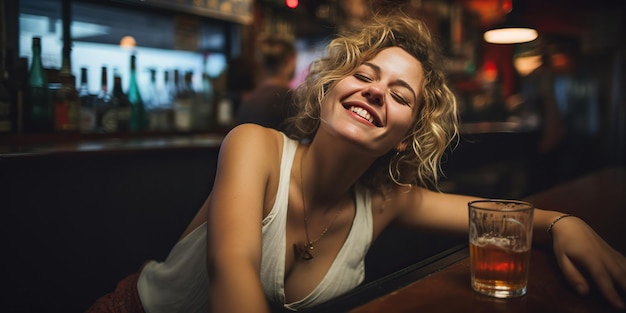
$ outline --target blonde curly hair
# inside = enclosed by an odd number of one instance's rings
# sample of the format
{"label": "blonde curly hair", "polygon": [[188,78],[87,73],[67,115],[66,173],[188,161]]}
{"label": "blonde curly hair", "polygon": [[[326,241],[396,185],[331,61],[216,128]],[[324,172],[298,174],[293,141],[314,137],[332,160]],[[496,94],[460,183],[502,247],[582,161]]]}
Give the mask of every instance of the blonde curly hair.
{"label": "blonde curly hair", "polygon": [[453,139],[458,137],[458,117],[455,97],[446,84],[439,46],[425,25],[420,21],[401,14],[374,16],[370,21],[357,31],[339,36],[332,40],[327,47],[327,55],[315,61],[310,65],[309,72],[303,83],[296,88],[294,95],[294,112],[298,113],[290,119],[286,131],[290,137],[298,140],[312,139],[320,125],[320,107],[329,89],[336,85],[338,81],[355,73],[358,66],[371,59],[382,50],[389,47],[400,47],[421,62],[424,73],[424,77],[418,112],[412,125],[402,141],[408,147],[402,151],[392,150],[377,159],[360,180],[368,186],[377,190],[384,190],[392,183],[399,185],[416,185],[428,188],[436,187],[441,171],[441,160]]}

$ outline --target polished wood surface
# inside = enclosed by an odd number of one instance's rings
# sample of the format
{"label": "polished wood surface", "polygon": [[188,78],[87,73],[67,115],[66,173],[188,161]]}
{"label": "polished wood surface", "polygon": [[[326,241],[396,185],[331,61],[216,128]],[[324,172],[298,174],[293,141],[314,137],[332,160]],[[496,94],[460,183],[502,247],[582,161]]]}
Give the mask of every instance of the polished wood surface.
{"label": "polished wood surface", "polygon": [[[444,268],[379,297],[350,311],[351,313],[386,312],[400,313],[405,312],[545,312],[587,312],[592,313],[617,312],[596,292],[584,297],[577,294],[564,279],[554,259],[550,249],[534,247],[532,251],[529,281],[527,294],[523,297],[511,299],[499,299],[483,295],[473,291],[470,286],[470,269],[467,249],[461,249],[453,254],[460,260]],[[622,253],[626,253],[626,225],[624,217],[626,213],[626,168],[609,168],[563,184],[540,194],[531,196],[526,199],[541,208],[561,211],[574,214],[584,219],[615,248]]]}
{"label": "polished wood surface", "polygon": [[[16,135],[12,137],[5,135],[0,135],[0,158],[9,157],[74,155],[97,154],[125,154],[137,152],[143,152],[185,150],[219,149],[224,135],[216,133],[196,134],[166,134],[130,133],[128,134],[68,134],[64,136],[56,134],[30,135]],[[19,138],[11,140],[6,139]]]}

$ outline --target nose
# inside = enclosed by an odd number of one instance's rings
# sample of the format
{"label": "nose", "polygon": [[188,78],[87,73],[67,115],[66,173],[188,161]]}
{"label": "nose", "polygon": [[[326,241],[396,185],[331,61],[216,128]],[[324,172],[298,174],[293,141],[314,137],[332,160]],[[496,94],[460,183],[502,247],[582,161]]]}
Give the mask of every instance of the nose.
{"label": "nose", "polygon": [[382,88],[376,84],[372,84],[363,90],[362,94],[367,100],[373,104],[380,105],[383,103],[384,96],[384,92]]}

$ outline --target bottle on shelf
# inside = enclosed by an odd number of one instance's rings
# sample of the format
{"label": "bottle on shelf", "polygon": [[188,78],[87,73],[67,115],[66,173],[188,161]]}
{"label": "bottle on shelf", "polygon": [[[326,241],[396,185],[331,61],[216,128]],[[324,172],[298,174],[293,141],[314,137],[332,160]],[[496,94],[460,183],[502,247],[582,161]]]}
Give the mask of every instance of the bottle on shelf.
{"label": "bottle on shelf", "polygon": [[4,65],[4,58],[0,65],[0,133],[10,133],[13,129],[12,117],[11,113],[12,105],[10,89],[9,84],[8,73],[5,69]]}
{"label": "bottle on shelf", "polygon": [[169,70],[164,70],[164,83],[163,87],[159,91],[159,108],[157,118],[157,124],[156,129],[160,131],[171,131],[174,127],[174,103],[176,95],[176,87],[172,74]]}
{"label": "bottle on shelf", "polygon": [[192,130],[192,109],[195,98],[194,92],[187,87],[185,81],[180,79],[180,75],[178,70],[174,70],[174,82],[177,88],[174,102],[175,130],[183,132],[187,132]]}
{"label": "bottle on shelf", "polygon": [[164,98],[164,103],[173,110],[174,105],[176,96],[177,90],[178,79],[173,78],[178,75],[177,69],[171,72],[168,70],[164,70],[164,83],[166,87]]}
{"label": "bottle on shelf", "polygon": [[51,102],[47,76],[44,70],[41,55],[42,53],[41,38],[36,36],[32,38],[32,58],[31,65],[29,70],[23,105],[23,130],[26,132],[50,132],[53,128],[53,108]]}
{"label": "bottle on shelf", "polygon": [[54,101],[55,119],[55,130],[60,131],[64,131],[75,132],[80,131],[80,119],[81,115],[80,100],[78,93],[75,87],[76,81],[75,76],[71,75],[66,77],[60,77],[60,89],[55,95]]}
{"label": "bottle on shelf", "polygon": [[130,76],[128,92],[127,93],[128,101],[130,105],[130,119],[129,130],[135,132],[142,131],[146,130],[147,126],[147,117],[145,109],[143,100],[137,83],[136,66],[136,56],[133,54],[130,59]]}
{"label": "bottle on shelf", "polygon": [[202,83],[200,92],[197,93],[196,108],[194,116],[194,129],[196,130],[203,131],[207,130],[212,126],[213,118],[214,106],[213,91],[211,82],[210,77],[206,71],[206,56],[203,68],[205,69],[202,73]]}
{"label": "bottle on shelf", "polygon": [[234,117],[233,114],[233,102],[229,97],[223,96],[225,97],[220,97],[219,101],[217,104],[216,113],[217,111],[216,122],[220,127],[228,127],[232,125]]}
{"label": "bottle on shelf", "polygon": [[150,76],[150,80],[144,93],[144,103],[148,121],[148,129],[151,131],[155,131],[159,130],[159,124],[158,117],[160,106],[159,90],[158,90],[156,78],[157,71],[153,68],[149,69]]}
{"label": "bottle on shelf", "polygon": [[116,98],[112,96],[108,89],[108,82],[107,67],[102,65],[101,70],[101,84],[100,89],[94,101],[94,105],[96,120],[96,132],[113,132],[117,131],[117,118],[115,114],[115,109],[118,105],[118,102]]}
{"label": "bottle on shelf", "polygon": [[[12,112],[12,99],[8,73],[6,65],[7,54],[6,41],[6,25],[4,16],[0,16],[0,133],[8,133],[13,131]],[[0,1],[0,11],[4,12],[4,1]]]}
{"label": "bottle on shelf", "polygon": [[[9,73],[10,80],[9,81],[9,89],[11,93],[12,101],[11,119],[13,131],[11,132],[20,134],[24,132],[24,113],[25,107],[24,103],[25,101],[28,82],[29,68],[28,57],[19,57],[16,61],[13,67],[9,66],[6,69],[13,69]],[[8,56],[7,61],[12,60]]]}
{"label": "bottle on shelf", "polygon": [[160,107],[160,91],[157,84],[157,70],[153,68],[148,69],[150,77],[149,82],[145,89],[142,93],[144,95],[143,100],[144,98],[144,106],[148,112],[151,108]]}
{"label": "bottle on shelf", "polygon": [[234,119],[234,105],[232,100],[228,95],[226,84],[226,73],[224,72],[213,81],[215,105],[215,122],[218,127],[231,127],[233,123]]}
{"label": "bottle on shelf", "polygon": [[204,116],[202,116],[198,113],[206,113],[201,111],[200,105],[202,100],[202,95],[200,92],[196,91],[193,85],[193,78],[194,74],[192,70],[187,70],[183,76],[183,87],[188,96],[191,100],[190,113],[190,129],[188,130],[195,131],[199,129],[204,121]]}
{"label": "bottle on shelf", "polygon": [[76,79],[72,73],[72,66],[70,60],[70,49],[65,46],[63,47],[61,69],[59,72],[59,89],[55,92],[53,100],[54,118],[54,129],[57,131],[80,131],[80,101],[76,87]]}
{"label": "bottle on shelf", "polygon": [[122,79],[120,74],[116,68],[114,68],[114,75],[112,95],[117,99],[117,106],[112,110],[115,117],[116,123],[116,131],[121,132],[127,132],[130,128],[131,107],[127,96],[124,92],[122,86]]}
{"label": "bottle on shelf", "polygon": [[80,102],[80,128],[81,132],[92,132],[96,130],[96,124],[95,107],[94,109],[95,101],[95,96],[89,92],[88,75],[88,69],[82,66],[80,76],[80,83],[78,89],[78,94]]}

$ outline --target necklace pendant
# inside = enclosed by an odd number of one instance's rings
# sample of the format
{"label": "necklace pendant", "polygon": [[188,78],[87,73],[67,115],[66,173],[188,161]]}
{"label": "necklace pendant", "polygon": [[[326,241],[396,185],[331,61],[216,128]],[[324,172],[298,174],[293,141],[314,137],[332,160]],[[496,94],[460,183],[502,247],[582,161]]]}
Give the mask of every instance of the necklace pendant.
{"label": "necklace pendant", "polygon": [[306,261],[310,261],[314,258],[312,254],[309,252],[314,248],[309,244],[305,244],[304,247],[301,247],[296,244],[293,244],[294,251],[297,256],[302,259]]}

